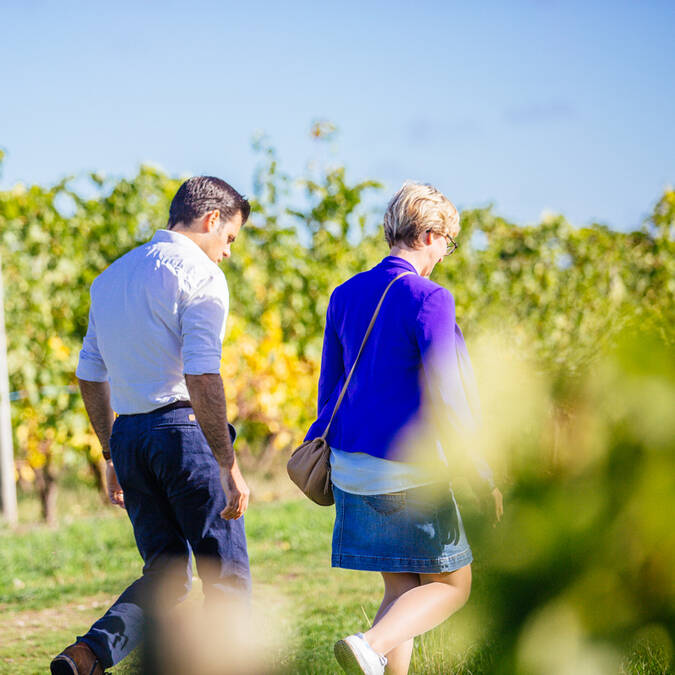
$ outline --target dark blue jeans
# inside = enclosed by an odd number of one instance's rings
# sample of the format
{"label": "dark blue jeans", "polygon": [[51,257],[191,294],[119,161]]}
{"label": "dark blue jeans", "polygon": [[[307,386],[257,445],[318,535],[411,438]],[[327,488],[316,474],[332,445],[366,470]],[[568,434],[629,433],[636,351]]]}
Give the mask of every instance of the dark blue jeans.
{"label": "dark blue jeans", "polygon": [[134,649],[140,641],[148,614],[155,605],[155,594],[161,593],[162,606],[175,604],[185,597],[191,586],[191,568],[190,551],[194,552],[197,570],[202,581],[206,602],[233,594],[249,594],[251,583],[243,517],[237,520],[222,520],[219,515],[226,503],[220,481],[219,468],[190,407],[170,411],[121,416],[115,421],[110,443],[111,454],[139,551],[144,561],[143,575],[128,587],[102,618],[97,621],[82,639],[91,647],[105,668],[115,665]]}

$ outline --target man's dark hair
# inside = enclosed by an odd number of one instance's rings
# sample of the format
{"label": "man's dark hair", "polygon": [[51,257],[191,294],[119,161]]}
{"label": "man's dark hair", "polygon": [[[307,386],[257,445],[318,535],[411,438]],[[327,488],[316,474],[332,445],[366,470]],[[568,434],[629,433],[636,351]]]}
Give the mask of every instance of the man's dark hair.
{"label": "man's dark hair", "polygon": [[169,230],[179,223],[186,225],[210,211],[218,209],[220,212],[221,222],[231,219],[237,212],[241,212],[242,224],[249,218],[251,208],[248,201],[226,182],[218,178],[209,176],[196,176],[185,181],[178,190],[171,203],[168,224]]}

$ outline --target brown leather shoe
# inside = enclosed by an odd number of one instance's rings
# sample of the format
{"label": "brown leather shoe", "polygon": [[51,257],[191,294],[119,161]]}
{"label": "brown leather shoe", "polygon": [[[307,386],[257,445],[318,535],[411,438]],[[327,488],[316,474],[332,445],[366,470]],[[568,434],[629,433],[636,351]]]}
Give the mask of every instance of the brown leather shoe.
{"label": "brown leather shoe", "polygon": [[50,665],[51,675],[104,675],[104,670],[94,653],[86,643],[79,641],[67,647],[57,656],[52,661]]}

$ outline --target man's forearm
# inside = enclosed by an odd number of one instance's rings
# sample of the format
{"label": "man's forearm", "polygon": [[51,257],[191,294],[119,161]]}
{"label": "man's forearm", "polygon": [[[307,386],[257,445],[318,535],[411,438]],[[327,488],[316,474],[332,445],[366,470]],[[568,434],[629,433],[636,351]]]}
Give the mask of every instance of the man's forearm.
{"label": "man's forearm", "polygon": [[109,441],[114,421],[114,414],[110,402],[110,385],[106,382],[94,382],[83,380],[79,380],[79,387],[88,416],[102,447],[104,456],[109,459],[110,448],[109,447]]}
{"label": "man's forearm", "polygon": [[192,375],[186,374],[185,378],[191,402],[200,426],[213,453],[219,465],[224,468],[229,469],[233,466],[235,459],[229,431],[224,390],[222,379],[219,374],[212,374]]}

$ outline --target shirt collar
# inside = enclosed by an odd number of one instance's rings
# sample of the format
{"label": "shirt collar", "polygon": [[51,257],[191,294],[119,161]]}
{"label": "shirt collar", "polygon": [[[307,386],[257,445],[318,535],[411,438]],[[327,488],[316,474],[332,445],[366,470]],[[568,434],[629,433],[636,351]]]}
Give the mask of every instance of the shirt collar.
{"label": "shirt collar", "polygon": [[179,232],[166,229],[161,229],[156,231],[150,243],[169,242],[187,247],[194,252],[196,251],[210,262],[214,264],[205,252],[191,239],[187,236]]}
{"label": "shirt collar", "polygon": [[380,265],[387,268],[399,268],[411,271],[419,276],[419,274],[415,268],[410,262],[403,259],[399,257],[390,255],[385,257],[381,262]]}

